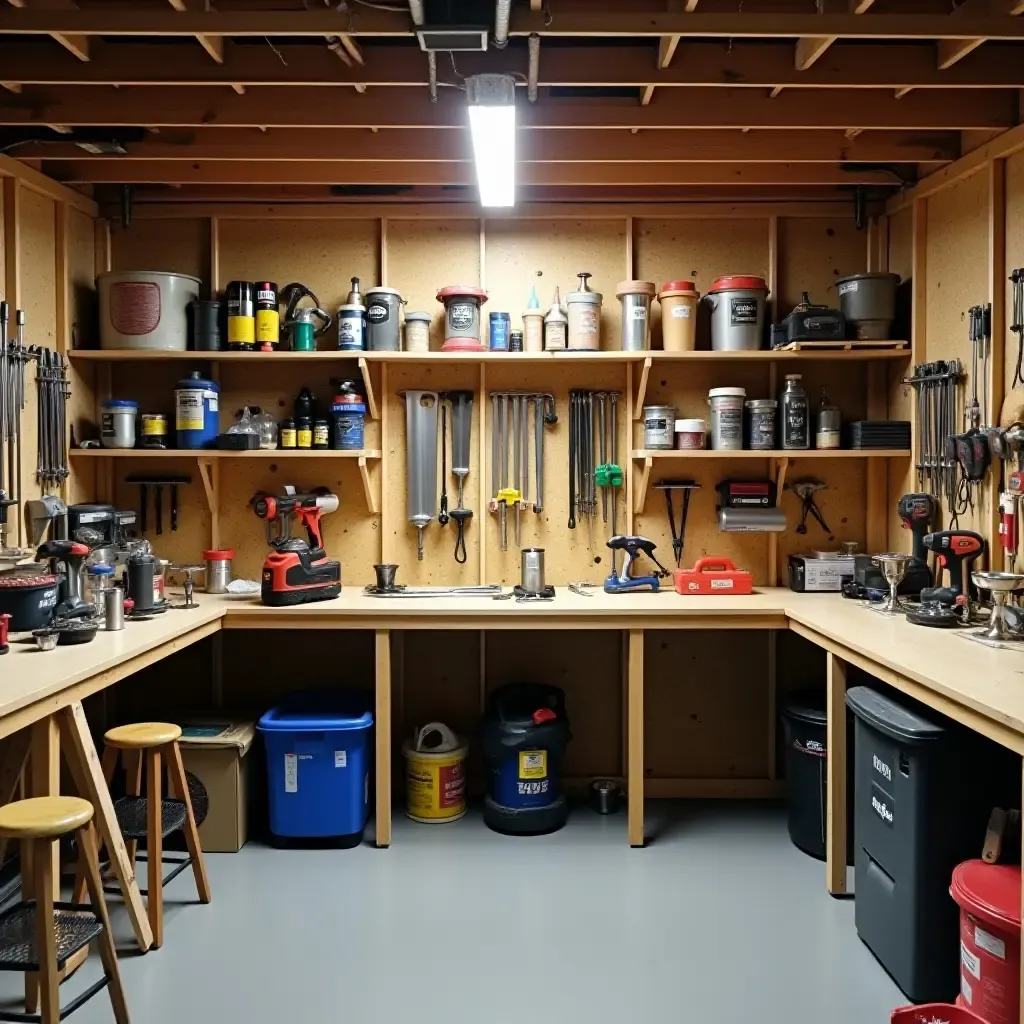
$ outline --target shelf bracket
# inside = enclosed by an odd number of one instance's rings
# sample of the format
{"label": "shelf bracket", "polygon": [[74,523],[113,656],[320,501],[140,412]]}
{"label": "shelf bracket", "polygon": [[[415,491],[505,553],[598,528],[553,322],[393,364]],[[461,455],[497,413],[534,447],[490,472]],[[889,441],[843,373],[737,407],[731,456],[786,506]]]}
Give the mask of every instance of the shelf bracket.
{"label": "shelf bracket", "polygon": [[636,400],[633,409],[633,420],[639,422],[642,418],[642,410],[645,399],[649,376],[653,363],[653,359],[649,354],[644,360],[642,367]]}
{"label": "shelf bracket", "polygon": [[379,420],[379,412],[370,372],[368,361],[362,357],[358,359],[358,365],[362,378],[367,398],[368,411],[370,419],[375,420]]}
{"label": "shelf bracket", "polygon": [[778,506],[780,501],[783,490],[790,461],[788,457],[782,457],[776,461],[776,506]]}
{"label": "shelf bracket", "polygon": [[371,514],[376,515],[380,513],[380,498],[379,489],[375,484],[380,478],[379,468],[377,472],[371,472],[366,456],[359,456],[358,461],[358,466],[363,485],[365,498],[368,510]]}
{"label": "shelf bracket", "polygon": [[219,505],[220,489],[220,463],[215,459],[198,457],[197,464],[200,478],[202,482],[211,524],[210,535],[211,548],[218,548],[220,543]]}
{"label": "shelf bracket", "polygon": [[645,457],[640,468],[640,476],[638,484],[634,487],[634,514],[638,515],[642,513],[645,505],[651,471],[653,464],[653,457]]}

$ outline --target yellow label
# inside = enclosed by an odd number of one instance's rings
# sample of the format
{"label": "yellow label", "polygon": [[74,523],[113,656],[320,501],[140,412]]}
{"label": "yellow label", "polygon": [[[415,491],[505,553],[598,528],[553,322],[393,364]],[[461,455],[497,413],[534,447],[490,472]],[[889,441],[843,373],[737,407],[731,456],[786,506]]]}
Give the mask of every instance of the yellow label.
{"label": "yellow label", "polygon": [[255,319],[250,316],[228,316],[227,321],[227,338],[229,344],[252,344],[255,339]]}
{"label": "yellow label", "polygon": [[280,430],[280,443],[282,448],[295,448],[297,444],[296,431],[292,429],[285,428]]}
{"label": "yellow label", "polygon": [[312,429],[299,429],[296,433],[298,448],[312,448]]}
{"label": "yellow label", "polygon": [[279,344],[280,318],[278,310],[269,310],[257,309],[255,316],[255,340],[260,343]]}
{"label": "yellow label", "polygon": [[547,751],[541,750],[537,751],[520,751],[519,756],[519,779],[541,779],[547,777]]}
{"label": "yellow label", "polygon": [[142,434],[145,436],[164,436],[167,432],[167,420],[160,418],[143,416],[142,421]]}

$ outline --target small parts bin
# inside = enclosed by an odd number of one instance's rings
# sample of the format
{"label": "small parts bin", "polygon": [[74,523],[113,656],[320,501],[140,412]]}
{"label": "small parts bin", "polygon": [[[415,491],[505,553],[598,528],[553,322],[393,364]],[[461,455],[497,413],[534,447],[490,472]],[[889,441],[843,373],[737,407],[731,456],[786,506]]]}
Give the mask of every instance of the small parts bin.
{"label": "small parts bin", "polygon": [[858,934],[903,991],[913,1002],[950,1001],[958,991],[957,909],[947,892],[954,867],[981,847],[991,806],[1000,806],[999,778],[1007,775],[997,767],[992,745],[937,715],[933,720],[865,685],[849,689],[846,701],[856,717],[855,764],[855,920]]}
{"label": "small parts bin", "polygon": [[571,734],[562,689],[541,684],[508,684],[490,695],[481,730],[481,746],[490,777],[484,808],[484,820],[489,827],[501,833],[535,835],[558,830],[565,824],[568,814],[567,802],[559,787],[559,766]]}
{"label": "small parts bin", "polygon": [[674,573],[674,585],[678,594],[723,595],[750,595],[753,591],[752,575],[748,570],[737,569],[729,558],[708,556],[697,560],[692,569],[677,569]]}
{"label": "small parts bin", "polygon": [[[784,756],[788,811],[787,824],[791,840],[796,847],[822,861],[826,856],[827,749],[827,721],[826,698],[824,690],[807,690],[794,693],[784,707],[781,714],[784,738]],[[847,800],[847,833],[848,839],[847,864],[854,864],[854,800]],[[847,774],[851,779],[854,768],[854,747],[853,716],[843,708],[847,718],[847,739],[848,745]]]}
{"label": "small parts bin", "polygon": [[957,1005],[932,1003],[924,1005],[903,1007],[893,1010],[889,1024],[986,1024],[983,1020],[972,1012]]}
{"label": "small parts bin", "polygon": [[986,1024],[1019,1024],[1020,937],[1021,929],[1021,868],[1015,865],[989,864],[977,858],[958,864],[953,873],[950,894],[960,907],[960,995],[957,1002],[969,1008]]}
{"label": "small parts bin", "polygon": [[361,691],[343,690],[299,693],[262,716],[257,726],[264,738],[267,756],[270,833],[282,839],[331,838],[340,846],[358,846],[369,815],[369,768],[372,758],[372,695]]}

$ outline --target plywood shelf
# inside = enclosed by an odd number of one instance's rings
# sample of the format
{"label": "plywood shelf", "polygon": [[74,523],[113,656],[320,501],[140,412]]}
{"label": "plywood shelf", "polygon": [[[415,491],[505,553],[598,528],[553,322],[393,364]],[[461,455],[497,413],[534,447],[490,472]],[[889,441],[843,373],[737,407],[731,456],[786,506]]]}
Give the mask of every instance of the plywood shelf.
{"label": "plywood shelf", "polygon": [[153,362],[208,361],[221,363],[280,362],[329,362],[363,360],[369,362],[401,364],[490,363],[535,363],[572,362],[605,364],[641,362],[648,358],[656,362],[791,362],[824,361],[852,362],[906,360],[909,356],[909,349],[804,349],[796,351],[759,350],[726,352],[705,350],[684,352],[644,351],[630,352],[620,350],[528,353],[486,352],[385,352],[332,350],[311,352],[152,351],[146,350],[72,350],[69,354],[71,360],[93,362]]}
{"label": "plywood shelf", "polygon": [[269,460],[292,459],[327,459],[334,458],[379,460],[382,456],[381,450],[295,450],[285,449],[242,451],[229,451],[213,449],[99,449],[70,449],[70,457],[159,459],[168,458],[234,459],[242,460],[263,459]]}

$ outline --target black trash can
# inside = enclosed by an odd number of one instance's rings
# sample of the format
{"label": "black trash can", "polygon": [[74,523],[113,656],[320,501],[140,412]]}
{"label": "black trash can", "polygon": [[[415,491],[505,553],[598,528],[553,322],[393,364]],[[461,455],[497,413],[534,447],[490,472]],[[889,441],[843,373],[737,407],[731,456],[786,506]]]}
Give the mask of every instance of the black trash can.
{"label": "black trash can", "polygon": [[[788,831],[793,844],[806,853],[820,860],[826,858],[827,740],[827,722],[826,695],[824,690],[809,690],[793,693],[781,712],[785,749],[784,760],[788,806]],[[847,778],[852,781],[854,765],[854,719],[844,706],[843,710],[847,717]],[[854,802],[848,800],[847,835],[848,843],[847,864],[854,864]]]}
{"label": "black trash can", "polygon": [[559,785],[560,764],[571,735],[563,691],[557,687],[541,684],[509,684],[493,692],[489,698],[481,728],[480,744],[490,775],[484,810],[484,822],[494,830],[507,834],[535,835],[559,830],[567,821],[568,805]]}
{"label": "black trash can", "polygon": [[862,685],[850,689],[845,700],[856,716],[855,765],[855,920],[858,934],[910,1000],[919,1003],[951,1001],[959,989],[958,909],[949,894],[952,871],[959,862],[980,854],[989,813],[1005,793],[1005,760],[996,746],[931,711],[904,704],[871,688]]}

